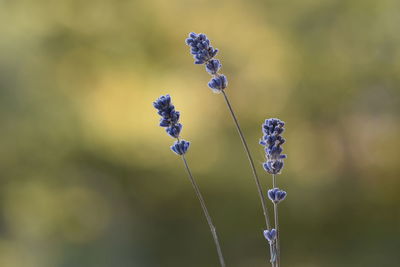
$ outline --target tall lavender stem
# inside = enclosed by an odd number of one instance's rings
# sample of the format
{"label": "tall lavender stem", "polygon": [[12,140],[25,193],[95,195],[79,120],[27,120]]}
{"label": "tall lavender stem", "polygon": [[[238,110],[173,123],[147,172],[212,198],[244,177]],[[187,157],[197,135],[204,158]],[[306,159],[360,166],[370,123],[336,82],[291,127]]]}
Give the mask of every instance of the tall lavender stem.
{"label": "tall lavender stem", "polygon": [[246,153],[249,160],[258,191],[261,202],[266,224],[268,231],[270,228],[270,224],[267,210],[259,179],[257,174],[251,154],[244,136],[229,100],[224,90],[227,87],[228,83],[226,76],[218,72],[222,66],[219,60],[214,58],[219,51],[210,45],[212,44],[205,34],[197,34],[192,32],[186,40],[186,44],[190,46],[190,50],[195,60],[194,64],[204,64],[207,72],[213,77],[208,84],[214,93],[222,93],[234,121]]}
{"label": "tall lavender stem", "polygon": [[260,142],[265,148],[267,162],[264,162],[263,166],[265,170],[272,175],[272,179],[273,189],[268,190],[268,197],[273,202],[274,210],[274,229],[275,231],[273,240],[270,235],[266,235],[266,239],[270,242],[270,246],[275,246],[276,267],[280,267],[280,248],[278,210],[278,204],[286,198],[287,193],[277,187],[276,175],[280,173],[284,165],[283,159],[287,156],[281,153],[283,152],[282,146],[285,142],[285,140],[282,136],[284,129],[284,122],[278,119],[273,118],[266,120],[262,127],[264,135]]}
{"label": "tall lavender stem", "polygon": [[204,200],[199,188],[191,172],[186,160],[185,155],[189,148],[190,142],[180,139],[180,133],[182,129],[182,125],[183,124],[179,123],[180,113],[176,111],[174,105],[172,105],[171,98],[169,95],[165,95],[158,98],[152,105],[158,110],[158,113],[161,117],[160,122],[160,126],[166,128],[166,132],[172,137],[176,139],[176,142],[171,146],[171,150],[176,154],[181,156],[183,161],[191,183],[193,187],[209,226],[215,243],[221,267],[225,267],[225,262],[222,253],[221,247],[218,238],[215,226],[213,224]]}
{"label": "tall lavender stem", "polygon": [[225,267],[226,266],[219,241],[215,226],[213,224],[211,217],[209,213],[202,195],[198,186],[195,180],[187,163],[186,159],[184,155],[182,155],[182,159],[189,177],[189,179],[194,189],[196,195],[199,201],[208,224],[214,240],[216,247],[221,267]]}
{"label": "tall lavender stem", "polygon": [[[276,267],[279,267],[280,265],[280,242],[279,238],[280,236],[279,229],[278,210],[278,203],[276,202],[275,201],[273,205],[274,207],[274,221],[276,232],[276,239],[275,243],[276,249]],[[276,175],[274,174],[272,175],[273,181],[273,188],[277,188],[276,179]]]}
{"label": "tall lavender stem", "polygon": [[235,124],[241,140],[252,170],[254,179],[257,187],[258,192],[261,202],[264,215],[267,228],[269,230],[271,229],[269,217],[268,213],[264,196],[262,192],[261,184],[260,183],[255,166],[245,138],[238,121],[236,117],[227,95],[224,90],[221,90],[227,105]]}
{"label": "tall lavender stem", "polygon": [[[195,60],[194,64],[205,65],[206,70],[212,77],[208,84],[214,93],[222,93],[235,124],[251,167],[263,210],[267,231],[272,230],[266,205],[265,200],[255,166],[251,154],[244,136],[229,100],[224,90],[227,89],[228,81],[225,75],[218,73],[222,66],[219,60],[214,58],[219,51],[210,45],[212,44],[205,34],[197,34],[192,32],[186,40],[186,44],[190,47],[190,51]],[[271,247],[271,263],[274,267],[274,254]]]}
{"label": "tall lavender stem", "polygon": [[[222,92],[226,103],[233,119],[238,132],[240,137],[251,167],[253,174],[253,175],[257,188],[261,202],[262,207],[265,219],[267,229],[270,230],[271,228],[270,221],[268,213],[264,196],[262,192],[262,190],[261,186],[253,160],[249,149],[245,138],[238,121],[236,117],[227,95],[223,89]],[[277,263],[277,260],[275,259],[276,255],[276,249],[275,245],[272,244],[270,247],[270,252],[271,260],[270,260],[272,267],[275,267]]]}

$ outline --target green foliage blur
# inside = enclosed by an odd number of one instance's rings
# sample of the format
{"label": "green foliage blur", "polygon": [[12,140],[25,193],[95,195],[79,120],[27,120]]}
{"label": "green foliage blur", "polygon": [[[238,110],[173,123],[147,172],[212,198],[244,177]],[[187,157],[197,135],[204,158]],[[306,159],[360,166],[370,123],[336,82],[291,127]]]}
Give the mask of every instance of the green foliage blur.
{"label": "green foliage blur", "polygon": [[264,119],[276,116],[286,122],[285,166],[277,184],[288,192],[288,197],[280,206],[282,266],[311,267],[324,266],[400,266],[400,161],[400,2],[396,0],[305,0],[301,1],[253,0],[192,1],[138,0],[0,0],[0,267],[141,267],[218,266],[214,244],[180,159],[168,149],[173,141],[158,125],[158,116],[151,103],[162,94],[170,93],[184,125],[182,137],[192,142],[187,158],[204,195],[218,230],[228,267],[268,266],[268,244],[262,235],[263,217],[256,189],[247,160],[222,96],[214,94],[207,87],[209,76],[202,66],[195,66],[184,41],[190,31],[206,33],[217,49],[230,85],[227,90],[253,153],[265,190],[271,186],[271,178],[262,170],[263,150],[258,144]]}

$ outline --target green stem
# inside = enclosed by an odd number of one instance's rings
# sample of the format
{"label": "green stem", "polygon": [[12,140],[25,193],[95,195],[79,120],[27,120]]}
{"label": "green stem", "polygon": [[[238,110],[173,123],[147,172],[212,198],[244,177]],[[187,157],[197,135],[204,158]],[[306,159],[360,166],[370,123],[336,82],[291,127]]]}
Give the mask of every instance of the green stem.
{"label": "green stem", "polygon": [[206,219],[211,231],[216,247],[221,267],[226,267],[225,263],[221,248],[217,234],[215,226],[213,224],[211,217],[209,213],[202,195],[198,186],[194,179],[186,160],[185,156],[183,155],[182,154],[182,159],[183,161],[189,177],[189,179],[193,187],[197,197],[199,201]]}
{"label": "green stem", "polygon": [[[269,217],[266,205],[265,197],[264,197],[261,186],[253,160],[249,149],[243,133],[240,126],[229,100],[224,90],[222,90],[222,93],[224,97],[226,103],[233,119],[242,143],[250,164],[255,182],[257,187],[258,192],[261,203],[267,229],[271,230],[270,220]],[[271,254],[271,263],[272,267],[276,266],[275,265],[274,261],[272,260],[273,254]]]}
{"label": "green stem", "polygon": [[[279,267],[280,265],[280,246],[279,233],[279,229],[278,210],[278,203],[274,203],[274,218],[275,228],[277,233],[275,245],[276,247],[276,266]],[[273,181],[273,188],[275,188],[277,187],[276,180],[276,175],[274,174],[272,175]]]}
{"label": "green stem", "polygon": [[263,211],[267,228],[269,230],[271,229],[270,222],[267,209],[265,200],[257,173],[253,160],[246,141],[243,133],[241,129],[238,121],[236,117],[227,95],[224,90],[221,90],[227,105],[235,124],[241,140],[245,151],[249,161],[250,162],[250,166],[252,170],[254,179],[256,184]]}

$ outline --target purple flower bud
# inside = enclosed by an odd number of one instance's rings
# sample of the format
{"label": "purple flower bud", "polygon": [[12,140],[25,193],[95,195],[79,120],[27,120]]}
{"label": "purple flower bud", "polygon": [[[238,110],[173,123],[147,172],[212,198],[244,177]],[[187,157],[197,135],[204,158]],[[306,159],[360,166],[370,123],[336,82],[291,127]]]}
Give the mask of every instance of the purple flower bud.
{"label": "purple flower bud", "polygon": [[283,161],[286,157],[286,155],[282,154],[283,150],[281,146],[285,143],[285,139],[280,135],[285,131],[284,127],[285,123],[278,119],[273,118],[271,119],[267,119],[262,126],[262,130],[264,134],[262,138],[259,143],[265,147],[266,156],[267,160],[263,165],[264,169],[271,174],[279,174],[284,165]]}
{"label": "purple flower bud", "polygon": [[189,38],[186,39],[186,44],[190,46],[191,48],[191,54],[192,52],[194,59],[195,57],[195,64],[203,64],[207,62],[213,58],[217,53],[218,50],[213,48],[211,45],[209,40],[205,34],[197,34],[193,32],[189,34]]}
{"label": "purple flower bud", "polygon": [[227,79],[225,75],[220,75],[211,79],[209,83],[208,82],[208,86],[212,89],[214,93],[219,93],[226,88],[228,83]]}
{"label": "purple flower bud", "polygon": [[280,160],[267,160],[267,161],[263,163],[264,170],[271,174],[280,174],[282,167],[283,169],[284,163],[282,159],[278,159]]}
{"label": "purple flower bud", "polygon": [[213,59],[211,60],[207,63],[205,64],[207,72],[208,72],[213,75],[215,75],[219,70],[222,66],[219,60]]}
{"label": "purple flower bud", "polygon": [[272,229],[270,230],[264,230],[264,237],[271,243],[275,241],[277,234],[276,229]]}
{"label": "purple flower bud", "polygon": [[186,153],[190,145],[190,142],[186,141],[182,139],[183,140],[177,141],[171,146],[171,150],[177,154],[178,155],[182,155]]}
{"label": "purple flower bud", "polygon": [[171,100],[170,95],[167,94],[167,95],[159,97],[154,103],[153,101],[153,106],[160,111],[161,110],[163,110],[169,107],[171,103]]}
{"label": "purple flower bud", "polygon": [[268,196],[271,201],[277,204],[278,203],[282,201],[286,198],[287,193],[285,191],[281,190],[278,188],[275,188],[268,190]]}
{"label": "purple flower bud", "polygon": [[180,113],[176,111],[174,106],[172,105],[171,98],[169,95],[159,97],[154,103],[153,101],[153,105],[158,111],[158,113],[161,117],[159,126],[167,128],[166,129],[166,131],[171,137],[178,138],[180,133],[182,129],[182,124],[179,123]]}
{"label": "purple flower bud", "polygon": [[183,126],[181,125],[183,124],[178,123],[173,125],[172,125],[166,128],[166,132],[172,137],[174,138],[178,138]]}

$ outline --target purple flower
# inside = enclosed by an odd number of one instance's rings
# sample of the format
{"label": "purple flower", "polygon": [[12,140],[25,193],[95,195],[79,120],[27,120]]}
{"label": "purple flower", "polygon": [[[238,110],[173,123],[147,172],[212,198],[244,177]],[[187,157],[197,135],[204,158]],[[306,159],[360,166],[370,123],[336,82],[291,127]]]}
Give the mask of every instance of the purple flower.
{"label": "purple flower", "polygon": [[214,58],[218,51],[211,46],[210,41],[205,34],[197,34],[192,32],[186,40],[186,44],[191,47],[191,53],[195,59],[195,64],[205,64],[206,71],[213,76],[208,85],[212,89],[214,93],[219,93],[226,88],[228,83],[226,76],[218,73],[222,66],[219,60],[215,59]]}
{"label": "purple flower", "polygon": [[270,230],[264,230],[264,237],[271,243],[273,243],[275,241],[277,234],[277,233],[276,229],[272,229]]}
{"label": "purple flower", "polygon": [[219,49],[214,49],[210,44],[209,40],[205,34],[197,34],[193,32],[189,34],[189,38],[186,39],[186,44],[190,46],[191,48],[191,53],[193,56],[195,60],[195,64],[203,64],[207,62],[211,59],[217,54],[218,50]]}
{"label": "purple flower", "polygon": [[268,196],[271,201],[277,204],[278,203],[282,201],[286,198],[287,193],[285,191],[281,190],[278,188],[275,188],[268,190]]}
{"label": "purple flower", "polygon": [[267,160],[267,161],[263,163],[263,166],[264,170],[271,174],[279,174],[284,165],[284,162],[281,160]]}
{"label": "purple flower", "polygon": [[227,83],[228,83],[227,79],[225,75],[219,75],[213,78],[212,78],[208,84],[208,85],[215,93],[219,93],[227,87]]}
{"label": "purple flower", "polygon": [[178,123],[176,124],[174,124],[166,128],[166,131],[171,137],[178,138],[183,126],[182,124]]}
{"label": "purple flower", "polygon": [[215,59],[212,59],[205,64],[207,72],[208,72],[212,75],[215,75],[219,71],[222,66],[222,65],[219,60]]}
{"label": "purple flower", "polygon": [[154,103],[153,101],[153,106],[160,111],[167,109],[171,104],[171,98],[168,94],[164,96],[160,96]]}
{"label": "purple flower", "polygon": [[180,114],[179,112],[175,110],[175,108],[172,104],[170,95],[160,96],[154,103],[153,101],[153,106],[158,110],[158,114],[161,116],[160,123],[159,125],[166,128],[166,132],[172,137],[174,138],[178,138],[180,133],[182,129],[182,124],[179,123]]}
{"label": "purple flower", "polygon": [[279,174],[284,165],[283,161],[287,156],[281,153],[283,152],[282,146],[285,142],[285,139],[281,135],[284,131],[284,122],[280,120],[275,118],[271,118],[266,120],[262,126],[263,136],[259,143],[265,147],[266,158],[267,160],[263,165],[264,169],[271,174]]}
{"label": "purple flower", "polygon": [[186,153],[190,145],[190,142],[186,141],[182,139],[182,140],[177,141],[171,146],[171,150],[177,154],[180,155],[182,155]]}

